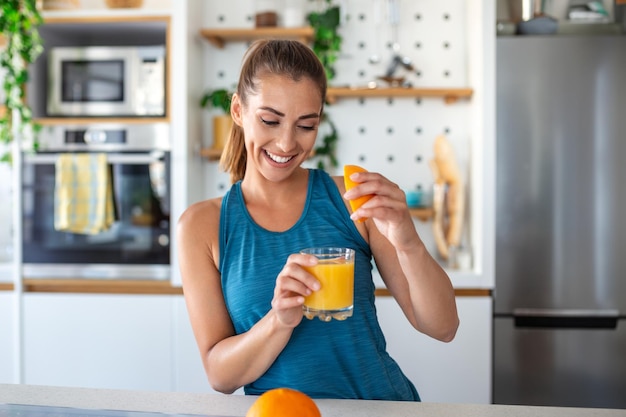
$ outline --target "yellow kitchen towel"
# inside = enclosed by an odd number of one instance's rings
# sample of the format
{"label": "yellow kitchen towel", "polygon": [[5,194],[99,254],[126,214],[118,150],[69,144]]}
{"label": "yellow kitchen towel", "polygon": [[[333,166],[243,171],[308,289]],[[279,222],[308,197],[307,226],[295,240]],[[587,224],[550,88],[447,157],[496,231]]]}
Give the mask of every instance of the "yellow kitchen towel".
{"label": "yellow kitchen towel", "polygon": [[59,155],[56,164],[55,187],[55,202],[54,225],[56,230],[82,234],[97,234],[110,228],[114,221],[114,212],[111,177],[108,167],[106,154],[94,153],[68,153]]}

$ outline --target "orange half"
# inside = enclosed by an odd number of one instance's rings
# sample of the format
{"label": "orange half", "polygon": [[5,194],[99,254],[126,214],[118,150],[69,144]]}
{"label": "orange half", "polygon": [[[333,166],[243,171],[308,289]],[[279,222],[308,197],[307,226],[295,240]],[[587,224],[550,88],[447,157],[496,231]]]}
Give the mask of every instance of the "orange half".
{"label": "orange half", "polygon": [[[350,177],[353,173],[362,172],[367,172],[367,170],[359,166],[355,165],[344,165],[344,182],[346,190],[347,191],[351,189],[360,183],[351,180]],[[365,195],[349,201],[352,211],[355,212],[359,208],[366,202],[374,196],[370,194],[371,195]],[[363,222],[363,219],[359,220]]]}

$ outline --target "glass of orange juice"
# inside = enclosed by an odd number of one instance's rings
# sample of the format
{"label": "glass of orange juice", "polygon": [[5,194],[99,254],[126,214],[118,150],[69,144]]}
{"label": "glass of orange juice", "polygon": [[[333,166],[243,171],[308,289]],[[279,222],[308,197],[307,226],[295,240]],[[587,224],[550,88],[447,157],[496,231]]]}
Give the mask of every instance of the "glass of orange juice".
{"label": "glass of orange juice", "polygon": [[300,253],[315,255],[318,259],[318,264],[312,267],[304,267],[307,271],[316,277],[321,282],[321,288],[306,297],[303,307],[304,314],[309,320],[317,317],[323,321],[329,321],[333,319],[342,320],[352,316],[354,292],[354,270],[355,250],[348,248],[318,247],[304,249]]}

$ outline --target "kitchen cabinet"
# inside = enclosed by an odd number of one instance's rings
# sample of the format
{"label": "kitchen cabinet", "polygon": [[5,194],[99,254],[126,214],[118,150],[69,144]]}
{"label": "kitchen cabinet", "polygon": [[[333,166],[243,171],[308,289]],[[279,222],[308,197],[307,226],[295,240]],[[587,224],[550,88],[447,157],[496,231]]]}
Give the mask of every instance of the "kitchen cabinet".
{"label": "kitchen cabinet", "polygon": [[[182,295],[126,295],[25,293],[24,298],[24,383],[44,385],[193,392],[213,392],[205,375]],[[489,403],[491,393],[491,298],[487,296],[458,296],[457,303],[461,324],[454,340],[446,344],[427,337],[412,328],[391,296],[377,296],[376,303],[380,322],[386,337],[389,352],[416,385],[423,400],[428,402]],[[12,344],[3,342],[12,338],[11,293],[0,293],[0,368],[0,382],[12,382]],[[235,394],[244,394],[240,388]]]}
{"label": "kitchen cabinet", "polygon": [[457,297],[457,306],[460,319],[460,325],[454,340],[449,343],[439,342],[414,330],[392,297],[376,297],[379,320],[387,341],[387,348],[390,354],[399,364],[407,376],[415,384],[423,402],[461,403],[491,403],[491,318],[492,304],[491,297]]}
{"label": "kitchen cabinet", "polygon": [[14,372],[14,350],[15,346],[14,339],[14,297],[13,292],[7,291],[0,291],[0,383],[15,383]]}
{"label": "kitchen cabinet", "polygon": [[23,343],[24,383],[42,385],[54,385],[120,389],[137,389],[167,391],[172,389],[171,377],[172,339],[172,296],[138,295],[66,294],[25,293],[24,298],[24,339]]}
{"label": "kitchen cabinet", "polygon": [[[188,317],[183,296],[177,295],[127,295],[26,293],[24,308],[24,383],[46,385],[120,389],[134,389],[164,391],[207,392],[215,393],[208,383]],[[6,307],[0,292],[0,336],[3,341],[0,347],[0,382],[14,382],[4,376],[4,369],[12,370],[11,352],[5,350],[13,345],[5,345],[3,335],[12,329],[9,314],[3,314]],[[235,393],[244,394],[242,388]]]}

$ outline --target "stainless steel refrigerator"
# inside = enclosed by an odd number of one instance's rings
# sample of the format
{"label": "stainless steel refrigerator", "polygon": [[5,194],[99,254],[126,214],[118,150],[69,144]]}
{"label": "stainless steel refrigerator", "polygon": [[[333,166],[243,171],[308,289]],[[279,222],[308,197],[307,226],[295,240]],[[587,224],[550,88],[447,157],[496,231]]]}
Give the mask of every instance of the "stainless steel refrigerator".
{"label": "stainless steel refrigerator", "polygon": [[518,36],[497,38],[496,57],[497,73],[496,284],[494,303],[494,358],[493,399],[494,403],[626,408],[626,36]]}

